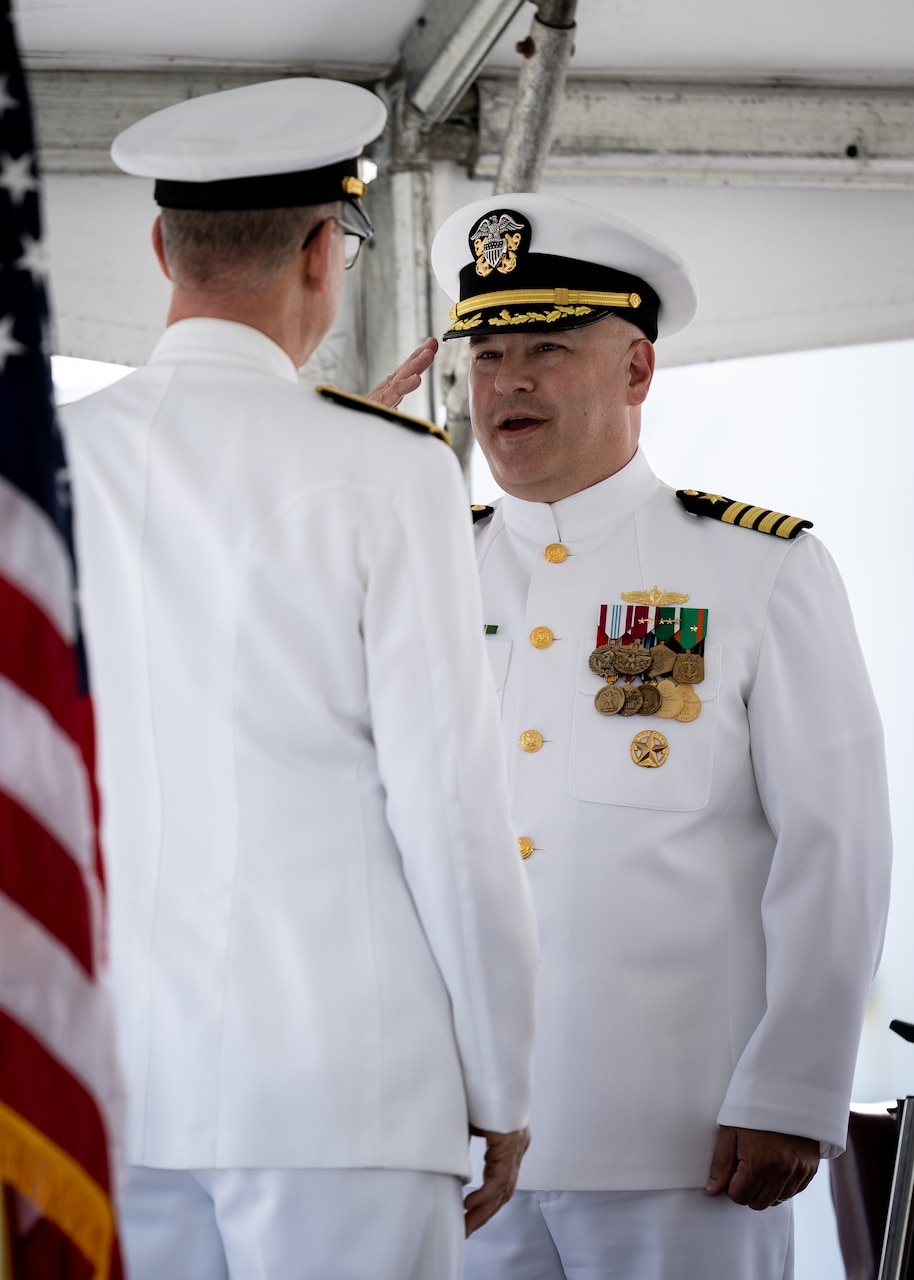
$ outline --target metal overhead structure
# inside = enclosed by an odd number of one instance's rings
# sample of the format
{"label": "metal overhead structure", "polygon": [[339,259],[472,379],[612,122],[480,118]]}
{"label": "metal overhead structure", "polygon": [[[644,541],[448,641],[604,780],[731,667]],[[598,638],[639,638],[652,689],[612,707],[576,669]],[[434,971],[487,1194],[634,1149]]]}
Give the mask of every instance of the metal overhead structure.
{"label": "metal overhead structure", "polygon": [[[386,101],[390,112],[387,129],[373,153],[380,171],[372,186],[371,210],[378,234],[363,258],[363,344],[366,385],[373,386],[433,331],[428,267],[431,230],[431,134],[451,114],[474,82],[486,58],[525,0],[430,0],[401,45],[399,66],[394,76],[376,89]],[[435,417],[431,378],[411,400],[426,417]]]}
{"label": "metal overhead structure", "polygon": [[[565,86],[567,68],[573,52],[576,0],[541,0],[528,38],[517,47],[524,59],[518,78],[508,123],[503,136],[501,159],[495,181],[494,194],[538,190],[550,148],[557,114]],[[458,341],[450,344],[440,361],[439,374],[445,406],[448,431],[464,469],[468,468],[473,439],[468,402],[469,342]]]}
{"label": "metal overhead structure", "polygon": [[[429,259],[431,232],[430,165],[434,127],[450,118],[475,80],[487,55],[525,0],[431,0],[402,46],[399,74],[384,87],[392,117],[376,157],[381,172],[372,186],[372,213],[380,232],[372,253],[366,254],[364,305],[364,344],[367,384],[375,383],[433,331],[430,296]],[[544,166],[573,46],[575,0],[539,0],[529,36],[516,47],[523,57],[494,191],[537,189]],[[466,353],[462,342],[441,361],[440,375],[452,440],[463,465],[467,465],[472,442],[466,403]],[[435,410],[432,379],[425,381],[421,411],[433,418]]]}
{"label": "metal overhead structure", "polygon": [[492,49],[526,0],[430,0],[423,13],[417,18],[400,51],[401,74],[409,101],[420,116],[426,129],[450,116],[465,93],[475,80]]}
{"label": "metal overhead structure", "polygon": [[501,156],[495,183],[495,194],[511,191],[534,191],[538,189],[550,150],[558,110],[565,90],[566,74],[573,50],[577,0],[538,0],[538,11],[534,18],[530,34],[517,48],[524,58],[519,73],[510,116],[502,141]]}
{"label": "metal overhead structure", "polygon": [[[576,76],[567,82],[556,112],[554,136],[546,174],[569,182],[603,180],[632,183],[895,190],[914,189],[914,95],[911,84],[809,82],[797,79],[722,81]],[[479,178],[500,176],[507,148],[513,145],[515,98],[511,81],[487,76],[477,82],[479,135],[474,172]]]}

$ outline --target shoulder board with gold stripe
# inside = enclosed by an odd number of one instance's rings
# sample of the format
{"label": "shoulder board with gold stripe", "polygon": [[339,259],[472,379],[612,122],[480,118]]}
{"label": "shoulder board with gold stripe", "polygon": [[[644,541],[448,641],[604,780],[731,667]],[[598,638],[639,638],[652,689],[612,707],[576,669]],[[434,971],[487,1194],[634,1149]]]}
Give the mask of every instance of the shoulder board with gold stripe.
{"label": "shoulder board with gold stripe", "polygon": [[676,495],[687,511],[693,514],[717,519],[725,523],[751,529],[792,540],[804,529],[813,527],[811,521],[799,518],[718,495],[689,489],[677,491]]}
{"label": "shoulder board with gold stripe", "polygon": [[361,396],[341,391],[333,385],[321,385],[314,388],[321,396],[345,407],[379,416],[414,431],[434,436],[450,446],[450,438],[447,432],[429,421],[402,413]]}
{"label": "shoulder board with gold stripe", "polygon": [[494,513],[495,507],[482,504],[475,504],[471,506],[472,521],[474,525],[486,519]]}

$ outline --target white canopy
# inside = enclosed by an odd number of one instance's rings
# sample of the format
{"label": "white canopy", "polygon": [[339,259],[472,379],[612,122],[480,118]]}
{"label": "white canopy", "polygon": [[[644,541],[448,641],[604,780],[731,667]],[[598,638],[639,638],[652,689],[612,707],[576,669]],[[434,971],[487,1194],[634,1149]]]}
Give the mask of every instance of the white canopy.
{"label": "white canopy", "polygon": [[[914,8],[903,0],[770,0],[766,5],[734,5],[731,0],[578,0],[576,43],[542,190],[567,193],[613,210],[673,244],[694,266],[702,296],[699,319],[659,353],[669,363],[914,336]],[[507,15],[509,22],[455,113],[425,132],[432,168],[429,223],[436,223],[458,204],[491,190],[521,56],[514,46],[527,35],[537,8],[528,0],[337,0],[333,5],[266,0],[255,6],[234,0],[18,0],[16,26],[29,71],[45,171],[50,258],[61,353],[134,363],[144,360],[163,321],[168,289],[146,247],[154,212],[150,183],[116,174],[106,155],[112,137],[135,118],[189,94],[298,71],[354,78],[396,96],[399,57],[414,100],[417,75],[457,84],[464,35],[484,47]],[[325,358],[353,385],[363,382],[363,352],[347,338],[359,300],[355,295]],[[403,238],[414,239],[420,258],[429,231],[393,218],[396,246],[378,241],[378,254],[403,254]],[[442,328],[445,299],[433,293],[432,319]],[[361,288],[383,289],[374,275]]]}

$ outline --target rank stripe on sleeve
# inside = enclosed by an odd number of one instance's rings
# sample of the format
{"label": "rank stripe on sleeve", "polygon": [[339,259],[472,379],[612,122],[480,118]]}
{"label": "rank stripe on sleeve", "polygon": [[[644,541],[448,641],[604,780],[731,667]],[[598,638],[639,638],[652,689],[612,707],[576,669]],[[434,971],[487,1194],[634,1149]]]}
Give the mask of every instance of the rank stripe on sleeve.
{"label": "rank stripe on sleeve", "polygon": [[813,527],[813,522],[769,509],[738,501],[716,494],[693,490],[679,490],[676,495],[686,510],[693,514],[713,518],[726,523],[793,540],[804,529]]}

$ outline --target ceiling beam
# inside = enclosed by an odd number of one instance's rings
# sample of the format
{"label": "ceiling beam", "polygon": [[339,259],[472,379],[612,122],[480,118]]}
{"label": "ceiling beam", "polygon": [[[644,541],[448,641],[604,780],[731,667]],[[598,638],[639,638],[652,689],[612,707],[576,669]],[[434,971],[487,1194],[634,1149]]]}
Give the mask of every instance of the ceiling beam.
{"label": "ceiling beam", "polygon": [[[546,176],[634,183],[788,186],[859,186],[882,189],[914,187],[914,89],[910,86],[674,82],[649,79],[569,78],[557,114]],[[479,151],[473,173],[480,178],[495,177],[509,135],[514,78],[482,77],[479,81]]]}
{"label": "ceiling beam", "polygon": [[421,114],[426,125],[431,126],[446,119],[475,80],[484,62],[508,25],[526,0],[428,0],[426,7],[413,25],[400,50],[402,74],[410,102]]}
{"label": "ceiling beam", "polygon": [[119,173],[110,158],[110,147],[117,133],[153,112],[193,97],[289,75],[307,74],[304,70],[273,66],[247,69],[217,68],[66,69],[29,68],[27,72],[41,163],[45,173]]}
{"label": "ceiling beam", "polygon": [[[570,77],[565,82],[545,175],[634,183],[863,187],[874,189],[914,188],[914,85],[672,81],[652,78]],[[31,70],[30,85],[43,168],[46,173],[114,173],[108,152],[118,131],[155,110],[191,96],[286,74],[301,74],[301,68],[271,68],[108,71]],[[460,159],[479,177],[494,180],[504,148],[515,91],[515,76],[480,76],[460,115],[428,129],[419,121],[428,159]]]}

